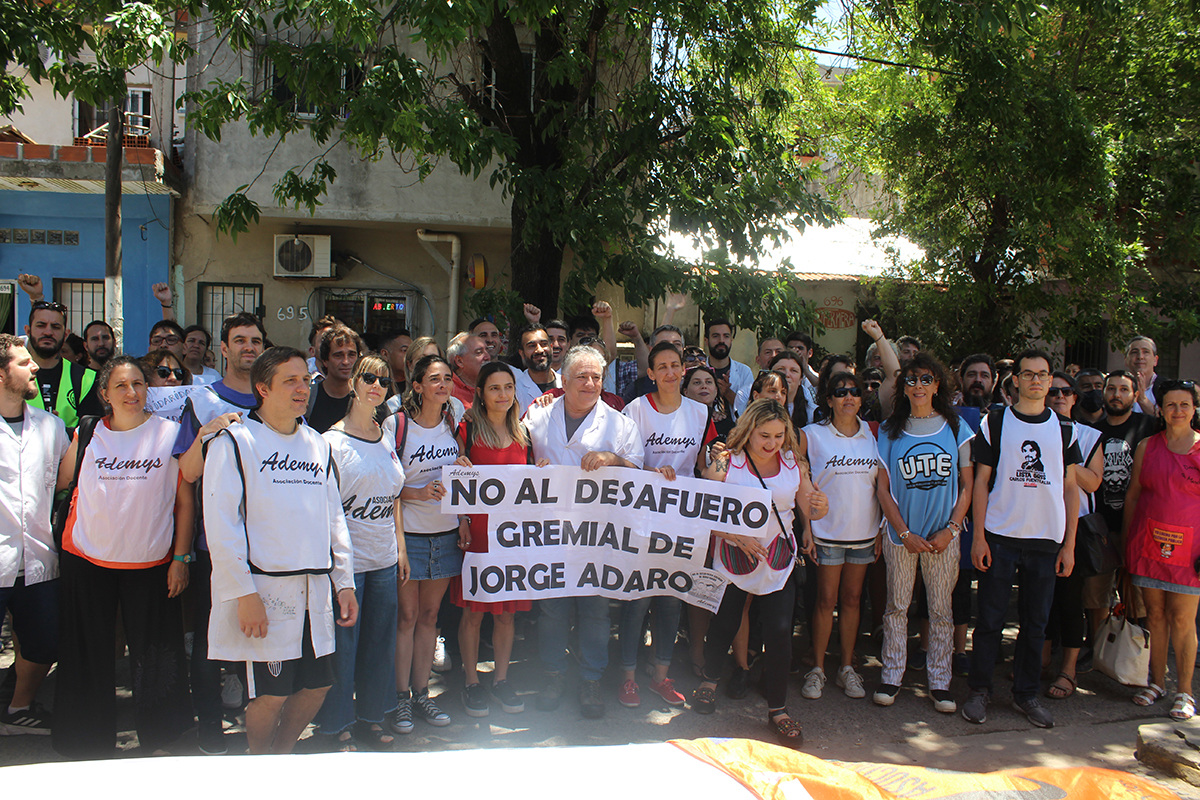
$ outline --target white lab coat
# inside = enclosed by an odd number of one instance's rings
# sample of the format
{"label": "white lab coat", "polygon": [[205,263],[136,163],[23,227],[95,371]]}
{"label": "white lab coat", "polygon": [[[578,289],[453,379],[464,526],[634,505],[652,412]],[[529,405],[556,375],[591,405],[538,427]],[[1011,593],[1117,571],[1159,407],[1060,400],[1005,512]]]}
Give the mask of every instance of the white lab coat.
{"label": "white lab coat", "polygon": [[641,468],[644,462],[644,452],[640,434],[634,421],[610,407],[598,398],[596,404],[569,440],[565,435],[565,396],[558,398],[547,406],[531,408],[524,419],[530,434],[535,460],[546,458],[552,464],[579,466],[586,453],[601,451],[612,452]]}
{"label": "white lab coat", "polygon": [[[329,444],[314,430],[301,423],[296,432],[285,437],[251,417],[222,431],[209,445],[204,474],[204,519],[212,561],[212,614],[209,632],[209,657],[215,660],[264,662],[300,659],[305,610],[311,622],[312,645],[317,658],[334,652],[333,590],[354,589],[352,552]],[[238,597],[258,593],[266,608],[269,626],[266,638],[247,638],[240,630],[237,613]],[[250,573],[250,560],[259,568],[271,572],[332,569],[331,573],[278,576]],[[234,444],[243,466],[239,471]]]}
{"label": "white lab coat", "polygon": [[[545,393],[541,390],[525,370],[514,369],[515,387],[518,404],[518,408],[523,411],[528,408],[536,399]],[[554,388],[562,388],[561,375],[551,370],[554,380]]]}
{"label": "white lab coat", "polygon": [[0,419],[0,589],[13,586],[19,573],[23,568],[25,584],[30,585],[56,579],[59,575],[58,555],[53,543],[50,517],[59,465],[70,444],[62,419],[26,404],[19,438],[8,423]]}

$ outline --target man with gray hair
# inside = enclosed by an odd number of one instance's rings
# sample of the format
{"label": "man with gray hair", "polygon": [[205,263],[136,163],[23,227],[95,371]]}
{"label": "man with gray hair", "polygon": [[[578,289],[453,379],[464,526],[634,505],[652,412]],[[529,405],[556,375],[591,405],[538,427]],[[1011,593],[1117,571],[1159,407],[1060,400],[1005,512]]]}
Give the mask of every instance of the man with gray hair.
{"label": "man with gray hair", "polygon": [[1153,389],[1158,377],[1155,370],[1158,363],[1157,344],[1149,336],[1136,335],[1129,340],[1124,349],[1126,369],[1138,376],[1136,409],[1146,414],[1153,415],[1158,411],[1154,399]]}
{"label": "man with gray hair", "polygon": [[473,402],[477,378],[481,367],[492,359],[486,343],[481,337],[470,333],[460,333],[451,340],[447,349],[447,359],[453,369],[453,379],[452,396],[460,400],[467,409],[471,408]]}
{"label": "man with gray hair", "polygon": [[[600,401],[606,362],[605,356],[590,346],[575,346],[564,357],[562,375],[563,396],[544,406],[530,408],[526,418],[535,460],[548,459],[551,465],[579,466],[586,471],[612,466],[641,469],[644,459],[643,446],[635,422]],[[610,631],[609,600],[598,595],[540,600],[539,653],[547,674],[544,687],[537,701],[542,711],[554,711],[562,699],[570,612],[575,607],[577,617],[580,663],[583,680],[580,690],[580,706],[584,718],[600,718],[605,712],[599,682],[607,663]]]}

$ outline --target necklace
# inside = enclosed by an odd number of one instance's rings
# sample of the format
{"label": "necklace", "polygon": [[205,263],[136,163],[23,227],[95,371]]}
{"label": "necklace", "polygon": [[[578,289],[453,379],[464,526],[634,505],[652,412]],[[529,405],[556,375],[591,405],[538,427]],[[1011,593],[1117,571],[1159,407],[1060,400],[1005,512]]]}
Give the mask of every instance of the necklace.
{"label": "necklace", "polygon": [[937,416],[937,412],[932,410],[929,414],[921,415],[912,414],[909,416],[913,419],[928,419]]}
{"label": "necklace", "polygon": [[259,420],[270,429],[280,435],[285,436],[289,436],[296,432],[296,428],[294,428],[289,434],[276,428],[272,425],[265,419],[263,419],[260,415]]}

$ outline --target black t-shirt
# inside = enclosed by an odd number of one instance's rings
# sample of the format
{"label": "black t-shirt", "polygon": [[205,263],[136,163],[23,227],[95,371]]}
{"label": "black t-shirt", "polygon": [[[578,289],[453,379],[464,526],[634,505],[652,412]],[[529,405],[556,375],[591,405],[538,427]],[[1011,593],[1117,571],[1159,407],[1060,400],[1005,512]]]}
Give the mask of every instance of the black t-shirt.
{"label": "black t-shirt", "polygon": [[307,416],[307,422],[310,427],[322,434],[334,424],[344,418],[349,408],[351,398],[349,392],[344,398],[333,398],[326,393],[323,381],[315,387],[316,397],[312,409]]}
{"label": "black t-shirt", "polygon": [[[39,370],[36,377],[41,392],[44,409],[52,413],[56,412],[57,395],[62,381],[62,373],[64,361],[60,359],[58,364],[52,368],[44,368]],[[81,418],[85,416],[103,416],[105,412],[99,396],[99,384],[94,380],[91,388],[76,406],[77,416]],[[74,370],[78,372],[86,368],[75,366]]]}
{"label": "black t-shirt", "polygon": [[1101,434],[1099,446],[1103,453],[1104,463],[1103,481],[1100,488],[1095,492],[1096,509],[1102,513],[1111,531],[1119,531],[1121,527],[1126,493],[1132,473],[1134,454],[1139,443],[1153,434],[1157,426],[1155,417],[1133,412],[1126,421],[1119,425],[1113,425],[1107,418],[1093,425]]}

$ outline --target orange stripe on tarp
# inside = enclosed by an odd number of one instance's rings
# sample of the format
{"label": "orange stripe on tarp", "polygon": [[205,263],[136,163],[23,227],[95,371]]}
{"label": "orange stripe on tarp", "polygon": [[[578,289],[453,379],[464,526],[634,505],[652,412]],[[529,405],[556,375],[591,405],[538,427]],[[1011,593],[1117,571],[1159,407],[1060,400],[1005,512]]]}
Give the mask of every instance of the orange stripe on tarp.
{"label": "orange stripe on tarp", "polygon": [[1149,781],[1119,771],[1089,767],[1071,768],[1026,768],[986,773],[969,773],[935,770],[916,766],[876,763],[849,763],[826,761],[803,753],[759,741],[737,739],[670,740],[677,748],[729,775],[762,800],[790,800],[807,795],[814,800],[898,800],[905,797],[926,800],[1026,800],[1180,800],[1176,794]]}

